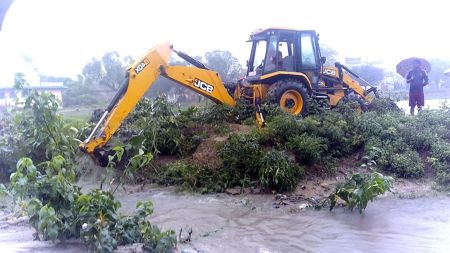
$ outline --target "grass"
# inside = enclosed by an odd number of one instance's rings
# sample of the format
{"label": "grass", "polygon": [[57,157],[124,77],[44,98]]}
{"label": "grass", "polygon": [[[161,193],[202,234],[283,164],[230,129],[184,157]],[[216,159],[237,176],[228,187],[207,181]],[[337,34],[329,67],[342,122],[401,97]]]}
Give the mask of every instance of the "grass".
{"label": "grass", "polygon": [[81,107],[66,107],[59,110],[64,119],[71,120],[81,120],[87,122],[89,121],[92,113],[95,109],[103,108],[103,106],[85,106]]}

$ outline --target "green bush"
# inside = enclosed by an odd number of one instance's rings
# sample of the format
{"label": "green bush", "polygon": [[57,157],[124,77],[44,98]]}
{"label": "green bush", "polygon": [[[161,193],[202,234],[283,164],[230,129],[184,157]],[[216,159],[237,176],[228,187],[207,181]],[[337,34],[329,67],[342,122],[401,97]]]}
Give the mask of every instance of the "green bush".
{"label": "green bush", "polygon": [[[65,167],[65,161],[63,157],[57,156],[50,161],[42,163],[36,167],[30,158],[21,158],[17,165],[17,171],[11,175],[11,183],[9,189],[3,186],[17,201],[25,200],[27,204],[27,211],[30,223],[36,229],[35,238],[46,240],[64,240],[71,237],[80,238],[88,245],[89,249],[95,252],[112,252],[119,245],[137,242],[144,243],[146,249],[152,252],[171,252],[176,243],[175,231],[161,232],[158,228],[150,224],[146,219],[153,211],[151,202],[138,203],[136,213],[130,216],[119,215],[118,211],[120,204],[113,196],[111,192],[106,192],[99,190],[95,190],[83,195],[75,183],[75,174],[73,170]],[[137,163],[143,162],[140,159]]]}
{"label": "green bush", "polygon": [[369,110],[381,114],[392,112],[399,113],[403,113],[402,109],[399,108],[394,100],[391,99],[386,97],[381,97],[383,98],[378,98],[373,100],[369,107]]}
{"label": "green bush", "polygon": [[267,123],[267,127],[271,134],[271,138],[273,138],[276,144],[283,144],[287,142],[292,138],[302,133],[302,129],[299,124],[299,120],[292,116],[286,113],[284,113],[274,117],[271,121]]}
{"label": "green bush", "polygon": [[301,132],[303,132],[325,139],[328,147],[329,156],[340,157],[350,154],[361,145],[361,138],[354,130],[353,122],[348,120],[345,116],[336,111],[326,111],[320,115],[314,115],[306,118],[300,122]]}
{"label": "green bush", "polygon": [[393,155],[391,164],[388,170],[396,174],[397,176],[405,178],[418,178],[423,176],[424,172],[424,165],[418,153],[412,150],[409,150],[403,153],[398,153]]}
{"label": "green bush", "polygon": [[225,186],[222,181],[219,172],[208,168],[189,164],[185,161],[176,161],[165,166],[163,174],[160,180],[160,183],[180,185],[189,190],[194,191],[200,191],[201,193],[216,192],[220,192],[224,190]]}
{"label": "green bush", "polygon": [[144,136],[145,140],[143,144],[146,152],[174,155],[182,155],[182,149],[181,151],[182,142],[186,139],[182,132],[182,126],[179,120],[177,119],[175,111],[176,108],[174,104],[167,101],[165,97],[158,97],[152,102],[145,100],[141,101],[135,109],[129,116],[126,121],[130,123],[121,127],[121,132],[131,131],[133,133]]}
{"label": "green bush", "polygon": [[291,191],[295,189],[297,184],[298,179],[303,173],[303,168],[290,162],[287,155],[282,151],[273,150],[266,153],[261,160],[260,181],[262,188],[268,188],[275,191],[280,192]]}
{"label": "green bush", "polygon": [[260,140],[256,134],[231,134],[226,143],[219,149],[218,154],[222,162],[221,169],[226,173],[225,184],[227,186],[236,186],[234,185],[249,186],[251,178],[257,178],[261,163],[261,158],[263,155],[263,151],[260,144]]}
{"label": "green bush", "polygon": [[385,113],[370,112],[362,116],[357,125],[357,131],[361,132],[362,137],[365,143],[365,149],[368,153],[369,157],[373,159],[387,171],[395,173],[398,177],[413,178],[417,178],[424,175],[424,165],[418,152],[422,152],[430,149],[431,145],[439,139],[434,131],[435,129],[431,127],[419,116],[414,118],[407,116],[403,113],[399,113],[394,110],[386,110]]}
{"label": "green bush", "polygon": [[234,111],[233,113],[233,108],[229,106],[220,104],[214,104],[204,107],[202,111],[201,109],[199,120],[203,123],[210,124],[222,124],[226,122],[233,121],[235,116]]}
{"label": "green bush", "polygon": [[110,231],[114,230],[114,226],[117,222],[119,218],[117,212],[120,206],[119,202],[115,200],[112,194],[108,192],[104,192],[100,190],[94,190],[86,194],[80,195],[75,202],[74,210],[77,215],[78,220],[77,224],[79,231],[79,235],[82,239],[90,248],[92,250],[100,252],[104,251],[107,252],[112,252],[117,246],[117,240],[111,236]]}
{"label": "green bush", "polygon": [[352,211],[356,206],[361,214],[366,207],[369,201],[373,201],[373,199],[379,195],[383,194],[391,189],[394,181],[392,177],[384,176],[378,172],[374,172],[369,175],[357,174],[353,174],[351,178],[344,183],[337,186],[334,193],[329,196],[330,204],[330,211],[335,208],[338,198],[339,198],[345,201],[347,207]]}
{"label": "green bush", "polygon": [[386,171],[396,174],[396,176],[406,178],[418,178],[423,176],[424,172],[424,165],[418,152],[410,149],[410,147],[404,142],[400,140],[388,140],[382,141],[375,138],[368,142],[367,148],[369,157],[374,160]]}
{"label": "green bush", "polygon": [[326,139],[319,137],[313,136],[303,133],[302,135],[296,136],[288,141],[288,148],[294,152],[298,161],[310,165],[318,163],[326,159],[327,155],[326,153],[328,149],[327,142],[326,144]]}
{"label": "green bush", "polygon": [[[172,103],[168,102],[166,98],[160,96],[152,101],[145,99],[139,102],[135,109],[127,118],[126,123],[122,126],[120,132],[125,133],[129,132],[135,135],[141,135],[145,137],[145,151],[165,155],[177,155],[181,157],[185,157],[192,154],[205,136],[205,132],[202,132],[201,124],[208,122],[212,122],[225,120],[228,116],[227,111],[232,109],[217,105],[208,107],[202,110],[196,107],[189,107],[181,110],[179,107]],[[218,130],[225,130],[222,123],[214,127]]]}
{"label": "green bush", "polygon": [[25,155],[33,159],[33,161],[40,162],[48,160],[55,156],[60,155],[68,159],[68,163],[74,158],[78,143],[77,139],[78,131],[76,128],[64,121],[62,117],[58,112],[59,105],[57,99],[53,94],[47,93],[38,94],[35,90],[26,99],[23,110],[19,111],[15,114],[15,122],[9,134],[21,145],[18,147],[12,147],[24,149]]}
{"label": "green bush", "polygon": [[37,233],[41,233],[44,239],[50,239],[54,242],[57,238],[63,240],[77,233],[74,224],[76,218],[73,209],[75,201],[81,193],[79,188],[75,184],[75,175],[74,171],[65,166],[65,159],[60,156],[56,156],[52,160],[39,165],[39,169],[34,165],[32,160],[28,158],[21,158],[17,164],[17,169],[15,173],[11,174],[10,192],[16,199],[21,200],[29,199],[28,210],[28,214],[30,218],[30,224],[37,230],[36,237],[39,238]]}
{"label": "green bush", "polygon": [[446,142],[441,141],[433,144],[429,159],[428,160],[431,166],[436,172],[436,180],[440,187],[444,189],[450,189],[450,144]]}

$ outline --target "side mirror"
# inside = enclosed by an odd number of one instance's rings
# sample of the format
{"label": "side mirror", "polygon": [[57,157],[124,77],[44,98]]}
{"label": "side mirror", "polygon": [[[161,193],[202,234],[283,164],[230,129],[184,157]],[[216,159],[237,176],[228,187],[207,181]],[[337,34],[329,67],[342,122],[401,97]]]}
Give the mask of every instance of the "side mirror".
{"label": "side mirror", "polygon": [[326,60],[326,57],[324,56],[322,56],[321,59],[322,64],[325,64]]}
{"label": "side mirror", "polygon": [[250,61],[246,60],[246,65],[247,69],[249,66],[249,62]]}

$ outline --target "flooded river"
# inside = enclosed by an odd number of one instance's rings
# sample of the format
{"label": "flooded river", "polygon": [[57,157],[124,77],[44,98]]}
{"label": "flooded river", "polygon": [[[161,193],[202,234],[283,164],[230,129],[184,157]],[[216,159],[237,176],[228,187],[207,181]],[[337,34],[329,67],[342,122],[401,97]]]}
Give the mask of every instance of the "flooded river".
{"label": "flooded river", "polygon": [[177,194],[163,190],[156,190],[151,193],[136,193],[123,199],[124,205],[129,206],[138,199],[150,198],[155,203],[155,213],[152,220],[166,228],[178,229],[181,227],[194,229],[192,245],[185,247],[205,252],[450,252],[450,198],[444,197],[413,199],[399,199],[393,196],[387,197],[371,203],[363,215],[339,209],[332,212],[311,210],[292,212],[290,206],[276,210],[272,205],[274,201],[273,196],[259,196],[235,197],[224,195],[195,195]]}
{"label": "flooded river", "polygon": [[[148,188],[143,191],[130,193],[119,193],[118,197],[122,203],[122,212],[130,213],[138,200],[152,200],[155,208],[154,214],[151,218],[152,222],[165,228],[193,230],[191,243],[178,245],[179,251],[190,252],[450,252],[450,197],[436,197],[413,199],[400,199],[394,196],[385,197],[369,204],[368,208],[362,215],[339,208],[330,213],[326,210],[318,211],[311,210],[295,211],[295,206],[285,206],[278,209],[273,206],[274,196],[260,195],[240,196],[236,197],[223,194],[201,195],[178,193],[166,188]],[[86,252],[81,244],[72,242],[66,245],[32,241],[31,230],[27,226],[0,228],[0,252]]]}

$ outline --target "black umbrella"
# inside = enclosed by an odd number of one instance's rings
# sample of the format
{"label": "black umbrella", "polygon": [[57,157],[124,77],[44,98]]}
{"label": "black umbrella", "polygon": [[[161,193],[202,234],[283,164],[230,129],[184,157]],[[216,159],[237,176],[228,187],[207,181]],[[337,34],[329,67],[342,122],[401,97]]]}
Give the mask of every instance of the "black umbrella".
{"label": "black umbrella", "polygon": [[3,20],[9,8],[13,1],[14,0],[1,0],[0,3],[0,30],[1,30],[3,22]]}
{"label": "black umbrella", "polygon": [[400,62],[396,67],[397,73],[404,77],[406,77],[410,70],[411,71],[414,67],[414,63],[415,61],[419,61],[420,63],[420,68],[428,73],[431,71],[431,66],[429,62],[425,59],[421,58],[413,57],[411,58],[405,59]]}

